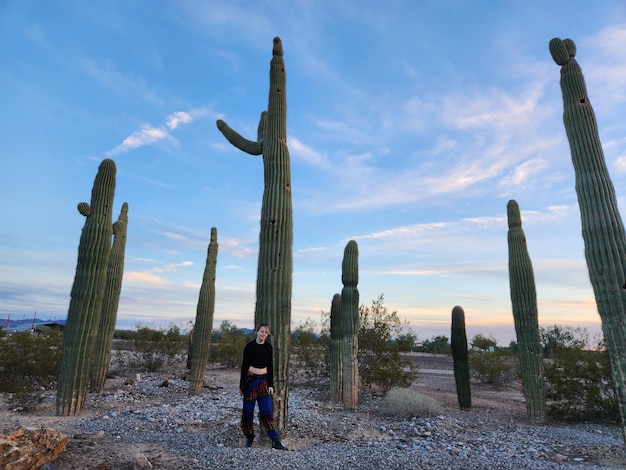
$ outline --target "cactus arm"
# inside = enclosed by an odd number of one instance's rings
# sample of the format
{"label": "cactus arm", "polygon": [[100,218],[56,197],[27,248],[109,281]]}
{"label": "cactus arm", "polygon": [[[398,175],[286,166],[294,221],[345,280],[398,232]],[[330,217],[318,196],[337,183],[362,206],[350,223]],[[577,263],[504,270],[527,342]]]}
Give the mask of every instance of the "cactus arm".
{"label": "cactus arm", "polygon": [[[237,132],[228,126],[226,122],[222,120],[217,120],[217,126],[218,128],[230,143],[240,150],[252,155],[261,155],[263,150],[262,147],[262,140],[255,142],[247,139],[243,137]],[[259,133],[260,135],[263,123],[263,117],[262,117],[259,124]]]}
{"label": "cactus arm", "polygon": [[91,370],[90,383],[90,391],[98,393],[104,388],[109,365],[122,284],[128,219],[128,204],[124,202],[118,219],[113,225],[113,231],[114,237],[107,270],[107,279],[104,293],[101,317],[94,348]]}
{"label": "cactus arm", "polygon": [[626,236],[623,223],[619,212],[614,188],[608,172],[599,136],[595,114],[588,97],[584,77],[575,57],[576,47],[572,40],[555,38],[550,41],[549,47],[552,57],[560,67],[563,108],[563,118],[576,177],[576,190],[581,216],[582,233],[589,276],[595,296],[598,312],[601,318],[604,337],[610,359],[612,375],[621,416],[624,439],[626,443]]}

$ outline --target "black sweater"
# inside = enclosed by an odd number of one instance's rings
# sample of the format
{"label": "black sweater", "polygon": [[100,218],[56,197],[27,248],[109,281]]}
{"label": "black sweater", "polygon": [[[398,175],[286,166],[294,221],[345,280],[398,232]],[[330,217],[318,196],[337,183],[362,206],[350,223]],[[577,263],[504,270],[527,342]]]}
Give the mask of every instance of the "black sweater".
{"label": "black sweater", "polygon": [[243,390],[245,383],[249,367],[251,366],[257,368],[267,368],[267,378],[269,387],[274,387],[273,364],[273,346],[267,341],[262,344],[257,343],[255,339],[246,345],[243,352],[243,358],[241,370],[240,389]]}

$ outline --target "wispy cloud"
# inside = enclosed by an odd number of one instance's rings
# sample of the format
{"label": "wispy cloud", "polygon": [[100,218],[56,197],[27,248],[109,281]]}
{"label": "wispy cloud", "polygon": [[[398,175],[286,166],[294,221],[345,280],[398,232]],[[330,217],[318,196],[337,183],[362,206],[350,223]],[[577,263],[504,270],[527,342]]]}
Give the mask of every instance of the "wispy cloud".
{"label": "wispy cloud", "polygon": [[153,144],[164,141],[168,141],[177,145],[177,140],[169,133],[184,124],[189,124],[199,117],[206,115],[209,111],[206,109],[194,109],[189,111],[181,111],[175,112],[166,117],[165,124],[158,126],[145,125],[142,129],[134,132],[128,137],[123,140],[123,142],[107,152],[106,156],[111,157],[119,154],[128,152],[137,148]]}
{"label": "wispy cloud", "polygon": [[504,178],[499,184],[500,188],[504,186],[509,187],[513,185],[517,186],[521,185],[527,181],[534,175],[544,172],[548,164],[542,159],[536,158],[524,162],[514,168],[512,174]]}
{"label": "wispy cloud", "polygon": [[167,281],[153,272],[148,272],[128,271],[124,273],[124,283],[135,283],[152,285],[157,286],[163,286],[168,284],[168,281]]}
{"label": "wispy cloud", "polygon": [[129,77],[118,70],[115,64],[109,60],[98,61],[90,58],[83,58],[80,62],[85,72],[106,88],[118,92],[131,92],[135,95],[142,97],[146,101],[159,104],[164,104],[143,80]]}

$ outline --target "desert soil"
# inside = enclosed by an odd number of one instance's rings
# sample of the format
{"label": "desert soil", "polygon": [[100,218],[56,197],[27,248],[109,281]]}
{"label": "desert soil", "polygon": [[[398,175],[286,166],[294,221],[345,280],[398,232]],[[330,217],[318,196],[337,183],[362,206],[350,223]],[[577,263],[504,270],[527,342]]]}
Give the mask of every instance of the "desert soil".
{"label": "desert soil", "polygon": [[[168,453],[168,449],[157,448],[153,442],[128,443],[117,441],[115,436],[100,436],[97,440],[76,432],[76,421],[88,418],[100,418],[106,414],[128,410],[128,403],[98,399],[98,396],[89,395],[81,415],[77,417],[60,417],[55,415],[53,394],[51,390],[49,400],[28,411],[16,409],[2,396],[0,403],[0,432],[7,433],[23,427],[50,428],[71,436],[66,449],[54,463],[62,470],[77,469],[116,469],[129,468],[131,457],[140,452],[150,456],[156,468],[177,468],[166,464],[174,462],[176,457]],[[445,414],[461,420],[469,419],[486,429],[496,429],[500,426],[511,426],[517,423],[528,425],[524,398],[519,385],[503,387],[472,383],[472,411],[459,411],[451,356],[419,353],[413,353],[413,360],[418,364],[421,372],[411,387],[432,397],[442,404]],[[206,374],[211,376],[211,389],[237,390],[239,377],[237,369],[209,369]],[[173,405],[188,397],[185,390],[170,388],[165,395],[144,396],[134,407],[162,406],[167,403]],[[590,450],[586,449],[585,461],[613,468],[626,468],[626,461],[621,457],[603,456],[600,448],[595,455],[589,455]],[[376,412],[368,396],[375,397],[376,391],[361,390],[360,394],[363,398],[356,413],[363,415],[362,423],[370,422],[369,417]],[[104,390],[99,396],[115,394],[123,385],[125,376],[108,379]],[[319,436],[308,440],[295,437],[288,439],[290,447],[296,451],[319,442]],[[232,426],[229,446],[238,447],[242,444],[236,426]],[[328,393],[321,389],[314,392],[321,402],[328,400]],[[328,413],[345,414],[344,410],[336,406],[326,406]],[[156,380],[173,379],[174,374],[163,372]],[[208,388],[201,393],[209,398]],[[324,436],[323,440],[328,441],[329,436]],[[570,461],[576,456],[569,455]],[[373,427],[378,425],[371,420]],[[198,424],[198,433],[202,425]],[[378,430],[372,429],[372,435]]]}

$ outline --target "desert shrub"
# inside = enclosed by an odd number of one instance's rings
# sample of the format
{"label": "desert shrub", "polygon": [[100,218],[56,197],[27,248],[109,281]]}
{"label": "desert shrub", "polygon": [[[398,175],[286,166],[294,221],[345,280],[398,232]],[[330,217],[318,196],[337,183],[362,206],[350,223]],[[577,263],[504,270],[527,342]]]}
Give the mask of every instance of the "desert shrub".
{"label": "desert shrub", "polygon": [[540,327],[539,331],[540,337],[540,341],[543,351],[544,357],[549,358],[554,357],[555,352],[570,349],[576,349],[581,350],[586,348],[590,340],[588,331],[585,329],[568,327],[559,325],[555,325],[548,328]]}
{"label": "desert shrub", "polygon": [[41,401],[42,397],[41,390],[53,387],[56,382],[60,367],[63,343],[63,333],[53,330],[45,335],[34,335],[29,332],[17,332],[0,339],[0,392],[10,393],[12,403],[27,408],[32,406]]}
{"label": "desert shrub", "polygon": [[417,418],[435,415],[441,412],[441,406],[435,399],[411,389],[394,387],[389,390],[384,397],[380,407],[380,412],[384,415],[407,419],[417,417]]}
{"label": "desert shrub", "polygon": [[317,325],[312,319],[307,318],[306,322],[300,325],[291,333],[290,348],[290,361],[291,383],[318,383],[329,377],[330,369],[330,335],[323,327],[321,333],[317,333]]}
{"label": "desert shrub", "polygon": [[229,322],[225,319],[221,324],[219,329],[212,332],[211,346],[209,356],[211,362],[220,364],[224,367],[228,368],[241,367],[243,350],[247,342],[253,339],[251,334]]}
{"label": "desert shrub", "polygon": [[494,352],[497,346],[497,341],[492,335],[488,336],[483,335],[482,333],[478,333],[471,338],[470,344],[472,348],[477,349],[483,351],[487,351]]}
{"label": "desert shrub", "polygon": [[557,349],[552,352],[554,360],[545,364],[544,371],[546,383],[546,389],[547,411],[548,415],[556,419],[575,421],[611,421],[618,422],[620,418],[617,399],[611,374],[609,356],[607,350],[585,350],[578,348]]}
{"label": "desert shrub", "polygon": [[436,354],[451,354],[450,341],[448,337],[441,335],[437,336],[434,336],[430,339],[424,340],[420,349],[419,350],[424,352]]}
{"label": "desert shrub", "polygon": [[501,351],[496,350],[495,352],[477,351],[470,351],[469,357],[470,365],[470,371],[472,379],[480,383],[502,386],[507,385],[517,380],[519,376],[519,369],[518,362],[516,358]]}
{"label": "desert shrub", "polygon": [[[376,386],[386,393],[393,387],[409,387],[417,377],[417,366],[408,359],[401,355],[402,350],[399,345],[413,344],[415,339],[405,322],[401,322],[396,311],[389,312],[384,305],[383,294],[373,301],[370,307],[361,305],[359,309],[359,330],[358,339],[359,345],[358,358],[360,379],[365,385]],[[403,339],[400,343],[394,340],[399,337]]]}
{"label": "desert shrub", "polygon": [[166,329],[161,328],[157,330],[144,326],[138,326],[134,336],[131,342],[125,344],[130,345],[129,350],[125,350],[123,354],[118,354],[116,362],[118,367],[122,369],[127,368],[152,372],[156,372],[162,370],[165,366],[173,364],[180,359],[180,354],[182,350],[186,345],[186,338],[181,336],[179,327],[173,325]]}

